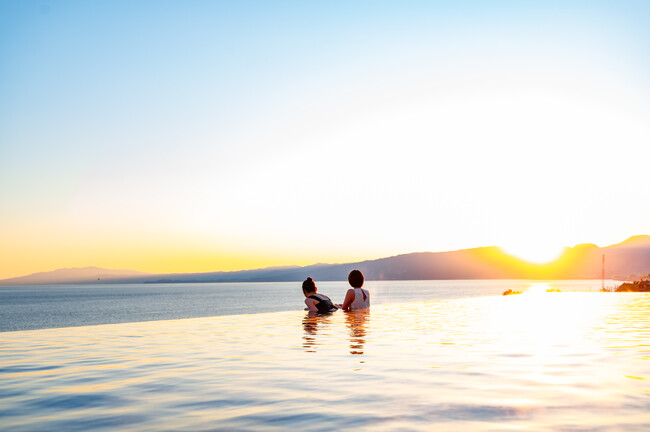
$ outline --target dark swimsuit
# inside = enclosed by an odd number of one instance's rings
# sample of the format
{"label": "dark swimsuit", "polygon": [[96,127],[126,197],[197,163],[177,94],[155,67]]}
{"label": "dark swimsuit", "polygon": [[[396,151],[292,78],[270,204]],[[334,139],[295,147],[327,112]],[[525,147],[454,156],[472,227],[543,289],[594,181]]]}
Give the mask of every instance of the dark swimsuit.
{"label": "dark swimsuit", "polygon": [[337,310],[338,309],[328,297],[324,295],[312,295],[308,297],[312,299],[319,301],[316,305],[318,309],[318,313],[329,313]]}

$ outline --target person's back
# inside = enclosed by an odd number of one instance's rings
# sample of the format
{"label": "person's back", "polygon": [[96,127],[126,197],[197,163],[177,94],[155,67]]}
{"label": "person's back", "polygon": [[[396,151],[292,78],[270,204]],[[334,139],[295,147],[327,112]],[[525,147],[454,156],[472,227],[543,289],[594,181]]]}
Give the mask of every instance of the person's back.
{"label": "person's back", "polygon": [[312,278],[308,277],[302,284],[303,293],[305,297],[305,303],[310,313],[317,313],[321,314],[326,313],[331,313],[339,308],[335,305],[334,305],[330,298],[322,294],[318,293],[314,282]]}
{"label": "person's back", "polygon": [[366,309],[370,307],[370,303],[369,294],[367,290],[360,288],[354,288],[355,295],[354,299],[350,305],[350,310]]}
{"label": "person's back", "polygon": [[319,313],[327,313],[332,312],[338,309],[333,303],[330,298],[325,295],[316,293],[309,296],[308,295],[308,299],[312,299],[316,301],[315,305]]}
{"label": "person's back", "polygon": [[349,311],[354,310],[368,309],[370,306],[370,295],[368,291],[362,288],[364,281],[363,274],[358,270],[354,270],[349,273],[348,280],[352,288],[347,291],[345,299],[342,306],[343,310]]}

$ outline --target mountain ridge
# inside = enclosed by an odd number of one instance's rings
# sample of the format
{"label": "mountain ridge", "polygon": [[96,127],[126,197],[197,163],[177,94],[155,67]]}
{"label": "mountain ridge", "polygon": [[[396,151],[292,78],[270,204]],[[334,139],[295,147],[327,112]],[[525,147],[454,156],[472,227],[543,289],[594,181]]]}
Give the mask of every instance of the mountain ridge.
{"label": "mountain ridge", "polygon": [[491,279],[560,279],[601,278],[602,254],[606,256],[606,278],[625,279],[634,274],[643,275],[650,273],[650,235],[636,235],[616,244],[604,247],[589,243],[578,244],[573,247],[566,247],[559,258],[546,264],[533,264],[506,253],[500,248],[495,246],[479,247],[440,252],[415,252],[348,263],[327,264],[321,263],[305,266],[277,266],[245,270],[190,273],[175,273],[159,274],[128,270],[113,270],[93,266],[81,268],[65,268],[1,280],[0,285],[76,284],[85,283],[155,283],[301,281],[309,275],[318,280],[346,280],[348,271],[355,268],[362,271],[368,280]]}

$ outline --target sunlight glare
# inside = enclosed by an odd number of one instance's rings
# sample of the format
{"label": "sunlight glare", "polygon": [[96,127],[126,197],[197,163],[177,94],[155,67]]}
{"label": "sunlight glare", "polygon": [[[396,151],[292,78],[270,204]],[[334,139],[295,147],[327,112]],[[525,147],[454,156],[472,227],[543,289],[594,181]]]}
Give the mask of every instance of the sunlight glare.
{"label": "sunlight glare", "polygon": [[551,286],[547,283],[535,283],[530,286],[524,293],[529,294],[537,295],[545,293],[547,290],[551,289]]}
{"label": "sunlight glare", "polygon": [[518,245],[511,245],[500,247],[504,252],[527,262],[537,264],[543,264],[552,262],[560,257],[565,248],[554,245],[532,244],[525,243]]}

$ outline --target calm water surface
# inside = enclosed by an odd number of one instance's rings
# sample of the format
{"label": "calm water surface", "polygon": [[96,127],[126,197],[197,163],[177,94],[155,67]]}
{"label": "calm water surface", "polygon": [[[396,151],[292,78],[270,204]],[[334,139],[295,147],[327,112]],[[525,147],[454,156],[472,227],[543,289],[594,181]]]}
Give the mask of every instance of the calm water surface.
{"label": "calm water surface", "polygon": [[545,293],[540,286],[526,294],[376,305],[367,313],[335,313],[329,316],[309,317],[302,311],[293,311],[0,333],[0,428],[4,430],[156,430],[265,430],[384,430],[515,430],[647,431],[650,427],[650,294],[618,293]]}
{"label": "calm water surface", "polygon": [[[0,287],[0,331],[10,331],[133,322],[296,310],[305,307],[300,282],[284,283],[231,283],[76,285],[42,286],[16,286]],[[412,301],[417,302],[424,301],[498,295],[507,289],[526,290],[540,282],[524,280],[443,280],[439,281],[369,281],[366,285],[372,292],[372,305]],[[548,286],[565,291],[597,291],[601,284],[600,280],[547,281]],[[349,286],[347,282],[317,282],[320,292],[330,296],[336,303],[342,303]],[[616,281],[606,281],[607,285],[614,286]]]}

